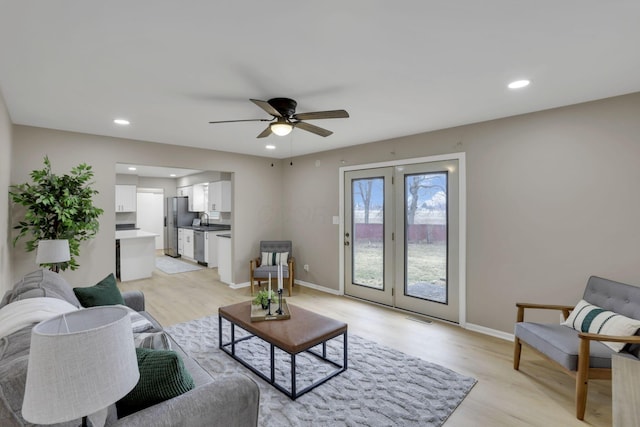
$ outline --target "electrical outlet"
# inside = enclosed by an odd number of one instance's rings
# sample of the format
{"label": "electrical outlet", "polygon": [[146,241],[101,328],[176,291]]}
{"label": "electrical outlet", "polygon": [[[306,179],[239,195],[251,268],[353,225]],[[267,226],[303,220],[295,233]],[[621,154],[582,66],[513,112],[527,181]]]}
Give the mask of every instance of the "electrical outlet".
{"label": "electrical outlet", "polygon": [[305,264],[304,267],[303,267],[306,272],[309,272],[309,265],[307,264]]}

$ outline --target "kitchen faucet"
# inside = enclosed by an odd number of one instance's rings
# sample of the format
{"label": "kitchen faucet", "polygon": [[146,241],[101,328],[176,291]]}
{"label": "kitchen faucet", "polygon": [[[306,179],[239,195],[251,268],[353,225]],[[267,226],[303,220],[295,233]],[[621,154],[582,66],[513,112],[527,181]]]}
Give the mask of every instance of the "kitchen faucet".
{"label": "kitchen faucet", "polygon": [[206,216],[206,225],[209,225],[209,216],[206,212],[202,212],[200,216],[202,220],[202,216]]}

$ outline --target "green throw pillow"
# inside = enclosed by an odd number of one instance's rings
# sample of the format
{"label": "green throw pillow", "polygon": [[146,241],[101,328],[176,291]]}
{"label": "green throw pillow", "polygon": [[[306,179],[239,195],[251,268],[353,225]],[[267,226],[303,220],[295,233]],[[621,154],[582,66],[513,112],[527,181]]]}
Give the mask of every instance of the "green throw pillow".
{"label": "green throw pillow", "polygon": [[117,286],[115,276],[112,273],[94,286],[90,287],[79,287],[72,289],[83,307],[88,307],[110,305],[124,305],[124,300]]}
{"label": "green throw pillow", "polygon": [[118,419],[163,401],[180,395],[194,388],[194,382],[191,376],[184,366],[182,359],[175,351],[167,350],[159,350],[140,348],[136,348],[140,377],[139,381],[132,391],[116,403]]}

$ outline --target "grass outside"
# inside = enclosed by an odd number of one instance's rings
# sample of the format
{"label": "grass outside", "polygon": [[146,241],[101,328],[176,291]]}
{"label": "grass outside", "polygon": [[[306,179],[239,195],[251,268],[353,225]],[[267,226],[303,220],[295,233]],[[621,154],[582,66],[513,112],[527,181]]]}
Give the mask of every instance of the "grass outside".
{"label": "grass outside", "polygon": [[[439,283],[446,284],[446,244],[409,243],[407,247],[407,281],[410,294],[412,285],[424,283]],[[383,281],[383,242],[354,242],[354,263],[353,268],[354,282],[360,284],[382,289]]]}

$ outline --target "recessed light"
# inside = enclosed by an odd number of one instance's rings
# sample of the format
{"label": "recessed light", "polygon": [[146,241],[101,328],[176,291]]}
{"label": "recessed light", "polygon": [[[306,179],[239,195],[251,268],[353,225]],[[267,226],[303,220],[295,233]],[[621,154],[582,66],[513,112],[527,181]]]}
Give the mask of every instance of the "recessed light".
{"label": "recessed light", "polygon": [[128,170],[133,171],[137,170],[137,168],[135,167],[128,167]]}
{"label": "recessed light", "polygon": [[171,175],[170,173],[170,177],[176,177],[177,175],[172,173]]}
{"label": "recessed light", "polygon": [[531,81],[527,80],[516,80],[518,81],[514,81],[508,84],[508,87],[511,89],[516,89],[523,88],[529,85]]}
{"label": "recessed light", "polygon": [[264,147],[267,149],[272,150],[276,148],[276,146],[271,144],[269,144]]}
{"label": "recessed light", "polygon": [[128,120],[124,119],[115,119],[112,121],[116,124],[121,125],[128,125],[131,123]]}

